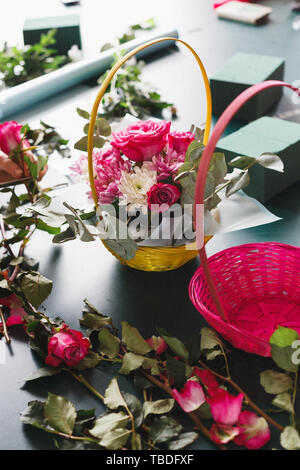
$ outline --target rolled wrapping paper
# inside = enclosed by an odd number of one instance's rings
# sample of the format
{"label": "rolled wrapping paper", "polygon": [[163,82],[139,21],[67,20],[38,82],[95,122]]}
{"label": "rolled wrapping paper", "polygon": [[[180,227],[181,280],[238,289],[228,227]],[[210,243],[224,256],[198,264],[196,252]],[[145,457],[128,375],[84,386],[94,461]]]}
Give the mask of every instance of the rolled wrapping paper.
{"label": "rolled wrapping paper", "polygon": [[[110,49],[99,54],[97,58],[85,60],[66,65],[62,68],[11,88],[6,88],[0,92],[0,121],[6,117],[25,109],[62,91],[101,74],[111,67],[114,60],[114,54],[118,51],[129,51],[142,44],[147,40],[148,41],[162,37],[174,37],[178,38],[178,30],[168,31],[156,35],[133,40],[116,48]],[[153,45],[143,50],[136,55],[139,60],[149,55],[174,45],[174,41],[165,41]]]}

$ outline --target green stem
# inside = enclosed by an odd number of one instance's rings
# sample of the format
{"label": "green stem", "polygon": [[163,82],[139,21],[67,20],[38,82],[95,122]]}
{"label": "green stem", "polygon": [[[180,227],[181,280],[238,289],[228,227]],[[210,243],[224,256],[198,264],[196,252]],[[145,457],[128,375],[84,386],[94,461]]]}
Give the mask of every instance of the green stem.
{"label": "green stem", "polygon": [[102,395],[80,374],[78,375],[71,370],[69,369],[63,369],[68,372],[79,382],[83,385],[95,396],[103,402],[104,402],[104,396]]}

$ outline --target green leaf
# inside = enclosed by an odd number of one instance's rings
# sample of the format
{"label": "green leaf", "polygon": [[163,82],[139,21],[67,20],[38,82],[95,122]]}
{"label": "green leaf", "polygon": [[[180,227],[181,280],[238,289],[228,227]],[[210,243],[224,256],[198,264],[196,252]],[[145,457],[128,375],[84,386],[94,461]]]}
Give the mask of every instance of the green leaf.
{"label": "green leaf", "polygon": [[107,432],[103,438],[101,440],[99,444],[107,449],[112,450],[117,450],[123,447],[126,443],[128,439],[131,434],[131,431],[124,429],[123,429],[118,428],[111,431]]}
{"label": "green leaf", "polygon": [[109,432],[117,428],[124,429],[130,420],[129,416],[123,412],[119,412],[117,413],[109,413],[102,416],[96,419],[94,426],[89,431],[90,434],[95,437],[101,439]]}
{"label": "green leaf", "polygon": [[173,399],[160,399],[162,400],[150,401],[145,401],[143,405],[143,411],[145,420],[148,415],[153,414],[158,415],[167,413],[171,411],[174,406],[175,400]]}
{"label": "green leaf", "polygon": [[287,426],[281,434],[280,437],[280,442],[283,448],[287,450],[300,450],[300,437],[297,431],[294,427],[290,426]]}
{"label": "green leaf", "polygon": [[82,152],[87,152],[87,144],[88,140],[87,136],[84,136],[78,141],[74,144],[74,148],[77,150],[84,151]]}
{"label": "green leaf", "polygon": [[147,370],[151,368],[151,375],[155,375],[159,374],[159,369],[157,360],[144,357],[145,356],[140,356],[130,352],[125,354],[123,358],[123,361],[121,369],[120,368],[119,373],[126,375],[135,370],[141,367]]}
{"label": "green leaf", "polygon": [[98,350],[101,354],[111,358],[115,357],[118,353],[120,348],[120,340],[109,331],[108,328],[102,328],[98,335],[99,345]]}
{"label": "green leaf", "polygon": [[90,352],[78,363],[74,366],[72,366],[72,369],[79,370],[84,370],[96,367],[101,361],[101,359],[100,355],[92,351],[88,351]]}
{"label": "green leaf", "polygon": [[194,432],[186,432],[180,434],[177,439],[168,443],[168,449],[171,450],[180,450],[193,443],[199,437],[198,433]]}
{"label": "green leaf", "polygon": [[24,261],[24,257],[22,256],[15,258],[10,261],[9,264],[12,266],[16,266],[20,264]]}
{"label": "green leaf", "polygon": [[247,156],[237,156],[228,163],[229,166],[243,170],[247,168],[249,165],[253,164],[256,160],[256,158]]}
{"label": "green leaf", "polygon": [[235,174],[231,178],[230,182],[226,188],[226,196],[229,197],[238,191],[247,187],[250,181],[249,172],[248,170],[242,171],[244,170],[236,170]]}
{"label": "green leaf", "polygon": [[53,235],[60,234],[60,228],[58,227],[54,227],[45,223],[43,220],[39,219],[38,218],[36,225],[37,229],[41,230]]}
{"label": "green leaf", "polygon": [[28,155],[24,154],[23,156],[24,160],[26,163],[30,172],[31,176],[34,180],[36,180],[38,176],[38,168],[37,163],[31,161],[31,160]]}
{"label": "green leaf", "polygon": [[50,367],[44,367],[42,368],[41,368],[31,374],[21,381],[27,382],[32,381],[33,381],[40,378],[53,376],[59,374],[61,371],[61,369],[57,367],[58,368]]}
{"label": "green leaf", "polygon": [[283,373],[272,370],[266,370],[260,373],[260,382],[266,392],[272,394],[279,394],[287,391],[292,389],[293,382],[291,377]]}
{"label": "green leaf", "polygon": [[295,353],[295,349],[293,347],[294,343],[299,340],[299,334],[295,330],[279,326],[273,334],[270,339],[272,357],[275,363],[281,368],[287,371],[292,372],[296,372],[298,368],[298,364],[293,361],[293,354]]}
{"label": "green leaf", "polygon": [[122,328],[122,341],[127,347],[131,351],[138,354],[144,355],[151,351],[152,349],[139,332],[135,327],[130,326],[128,322],[123,321],[121,322]]}
{"label": "green leaf", "polygon": [[257,159],[257,163],[266,168],[274,170],[280,172],[284,172],[284,166],[283,162],[280,158],[280,157],[272,153],[262,153]]}
{"label": "green leaf", "polygon": [[175,355],[177,355],[187,363],[188,363],[189,359],[189,352],[184,343],[177,338],[169,335],[161,329],[158,329],[159,334],[160,334],[168,345],[169,347]]}
{"label": "green leaf", "polygon": [[111,127],[109,123],[106,119],[102,118],[97,118],[95,122],[96,128],[96,132],[103,136],[107,137],[111,135]]}
{"label": "green leaf", "polygon": [[286,392],[278,394],[272,401],[272,404],[277,407],[281,409],[290,413],[294,413],[294,409],[290,393]]}
{"label": "green leaf", "polygon": [[112,251],[125,260],[130,260],[134,258],[136,254],[138,247],[137,243],[129,237],[126,239],[115,239],[117,240],[110,239],[106,239],[105,241],[105,245],[107,245]]}
{"label": "green leaf", "polygon": [[182,426],[174,419],[166,416],[162,416],[154,422],[149,431],[149,435],[154,444],[157,444],[170,441],[170,440],[179,435],[182,430]]}
{"label": "green leaf", "polygon": [[119,388],[118,382],[116,378],[114,377],[111,381],[105,392],[104,399],[104,404],[109,408],[114,410],[120,407],[122,407],[126,408],[126,403],[122,394]]}
{"label": "green leaf", "polygon": [[48,397],[45,403],[44,410],[44,415],[49,425],[54,429],[60,432],[71,435],[73,431],[75,423],[76,417],[76,410],[72,402],[61,396],[55,395],[51,393],[48,393]]}
{"label": "green leaf", "polygon": [[112,325],[112,321],[111,317],[106,316],[97,310],[95,306],[92,304],[86,299],[84,299],[85,306],[82,311],[83,315],[82,319],[80,319],[80,325],[92,329],[99,329],[107,325]]}
{"label": "green leaf", "polygon": [[20,421],[24,423],[25,424],[29,424],[35,427],[42,428],[46,428],[46,423],[44,417],[44,407],[45,403],[40,401],[34,400],[36,401],[31,401],[29,402],[27,407],[20,415]]}
{"label": "green leaf", "polygon": [[126,392],[122,392],[127,405],[134,418],[135,427],[138,428],[142,425],[143,421],[143,409],[141,403],[137,397],[136,396]]}
{"label": "green leaf", "polygon": [[52,242],[55,244],[61,244],[66,242],[72,240],[76,239],[76,236],[72,229],[69,226],[66,230],[57,234],[53,237]]}
{"label": "green leaf", "polygon": [[183,386],[186,381],[186,364],[180,361],[169,355],[167,355],[167,357],[166,366],[169,378],[173,380],[174,382],[174,386],[178,389],[180,390]]}
{"label": "green leaf", "polygon": [[222,354],[222,350],[223,344],[221,340],[213,329],[206,327],[205,327],[201,329],[201,336],[200,347],[201,351],[207,352],[206,353],[206,358],[210,360],[214,359],[217,355]]}
{"label": "green leaf", "polygon": [[84,118],[85,119],[89,120],[90,118],[90,114],[86,111],[77,107],[76,109],[77,113],[79,116]]}
{"label": "green leaf", "polygon": [[34,307],[38,307],[50,294],[53,286],[53,282],[42,275],[39,272],[31,271],[22,276],[21,287],[22,291],[27,299]]}
{"label": "green leaf", "polygon": [[211,419],[212,419],[212,413],[211,415],[210,405],[206,402],[204,402],[196,411],[196,412],[200,419],[206,420]]}

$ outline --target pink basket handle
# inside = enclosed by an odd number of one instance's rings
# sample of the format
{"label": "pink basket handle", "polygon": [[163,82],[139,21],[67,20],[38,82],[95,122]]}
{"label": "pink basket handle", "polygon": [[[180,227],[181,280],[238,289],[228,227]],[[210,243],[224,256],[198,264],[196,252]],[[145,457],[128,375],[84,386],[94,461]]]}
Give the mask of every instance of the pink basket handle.
{"label": "pink basket handle", "polygon": [[[197,204],[204,204],[204,197],[206,181],[211,159],[216,147],[218,141],[222,135],[225,129],[231,120],[243,105],[254,96],[260,92],[269,88],[278,86],[287,87],[294,91],[300,96],[300,89],[297,88],[285,82],[273,80],[270,80],[251,86],[234,99],[221,115],[216,124],[201,158],[198,170],[195,192],[195,209]],[[210,292],[219,314],[223,320],[228,321],[228,317],[223,307],[216,288],[213,277],[211,273],[204,244],[199,239],[201,230],[196,230],[197,246],[202,246],[199,250],[199,255],[201,263],[208,285]],[[198,220],[196,216],[194,220]]]}

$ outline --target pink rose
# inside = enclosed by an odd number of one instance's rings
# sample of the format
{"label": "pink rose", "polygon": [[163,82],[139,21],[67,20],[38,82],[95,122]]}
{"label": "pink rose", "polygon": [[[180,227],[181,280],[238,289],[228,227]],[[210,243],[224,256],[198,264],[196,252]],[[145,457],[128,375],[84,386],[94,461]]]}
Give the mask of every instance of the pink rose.
{"label": "pink rose", "polygon": [[[9,158],[21,143],[21,148],[24,149],[31,147],[29,143],[26,139],[23,139],[21,133],[22,125],[19,125],[16,121],[11,121],[0,124],[0,181],[8,181],[13,178],[19,178],[24,175],[29,177],[30,173],[27,164],[23,160],[23,156],[24,152],[20,153],[21,160],[21,164],[17,164]],[[31,151],[26,152],[26,154],[33,163],[37,163],[37,159]],[[39,175],[39,180],[43,177],[46,172],[48,167],[46,165]]]}
{"label": "pink rose", "polygon": [[45,360],[46,364],[50,366],[57,367],[63,362],[70,367],[74,366],[80,362],[86,355],[90,347],[90,343],[88,339],[83,337],[82,333],[68,328],[65,324],[59,332],[52,336],[48,344],[48,355]]}
{"label": "pink rose", "polygon": [[187,149],[191,142],[195,139],[194,135],[190,132],[185,132],[176,131],[169,133],[168,138],[169,148],[174,150],[178,153],[181,154],[185,154]]}
{"label": "pink rose", "polygon": [[[147,199],[148,207],[154,212],[164,212],[180,198],[180,191],[178,187],[170,184],[164,183],[158,183],[152,186],[150,190],[147,194]],[[153,205],[157,205],[160,207],[153,207]]]}
{"label": "pink rose", "polygon": [[112,146],[122,151],[125,156],[131,160],[136,161],[136,162],[150,160],[155,155],[159,154],[167,144],[168,134],[170,130],[171,123],[166,121],[156,122],[150,120],[148,121],[139,121],[133,124],[117,133],[113,133],[113,137]]}
{"label": "pink rose", "polygon": [[[10,121],[0,125],[0,148],[5,154],[10,155],[22,141],[21,130],[22,126],[18,124],[18,123],[14,121]],[[27,145],[24,146],[30,146],[27,141]],[[23,142],[26,143],[26,141]]]}

